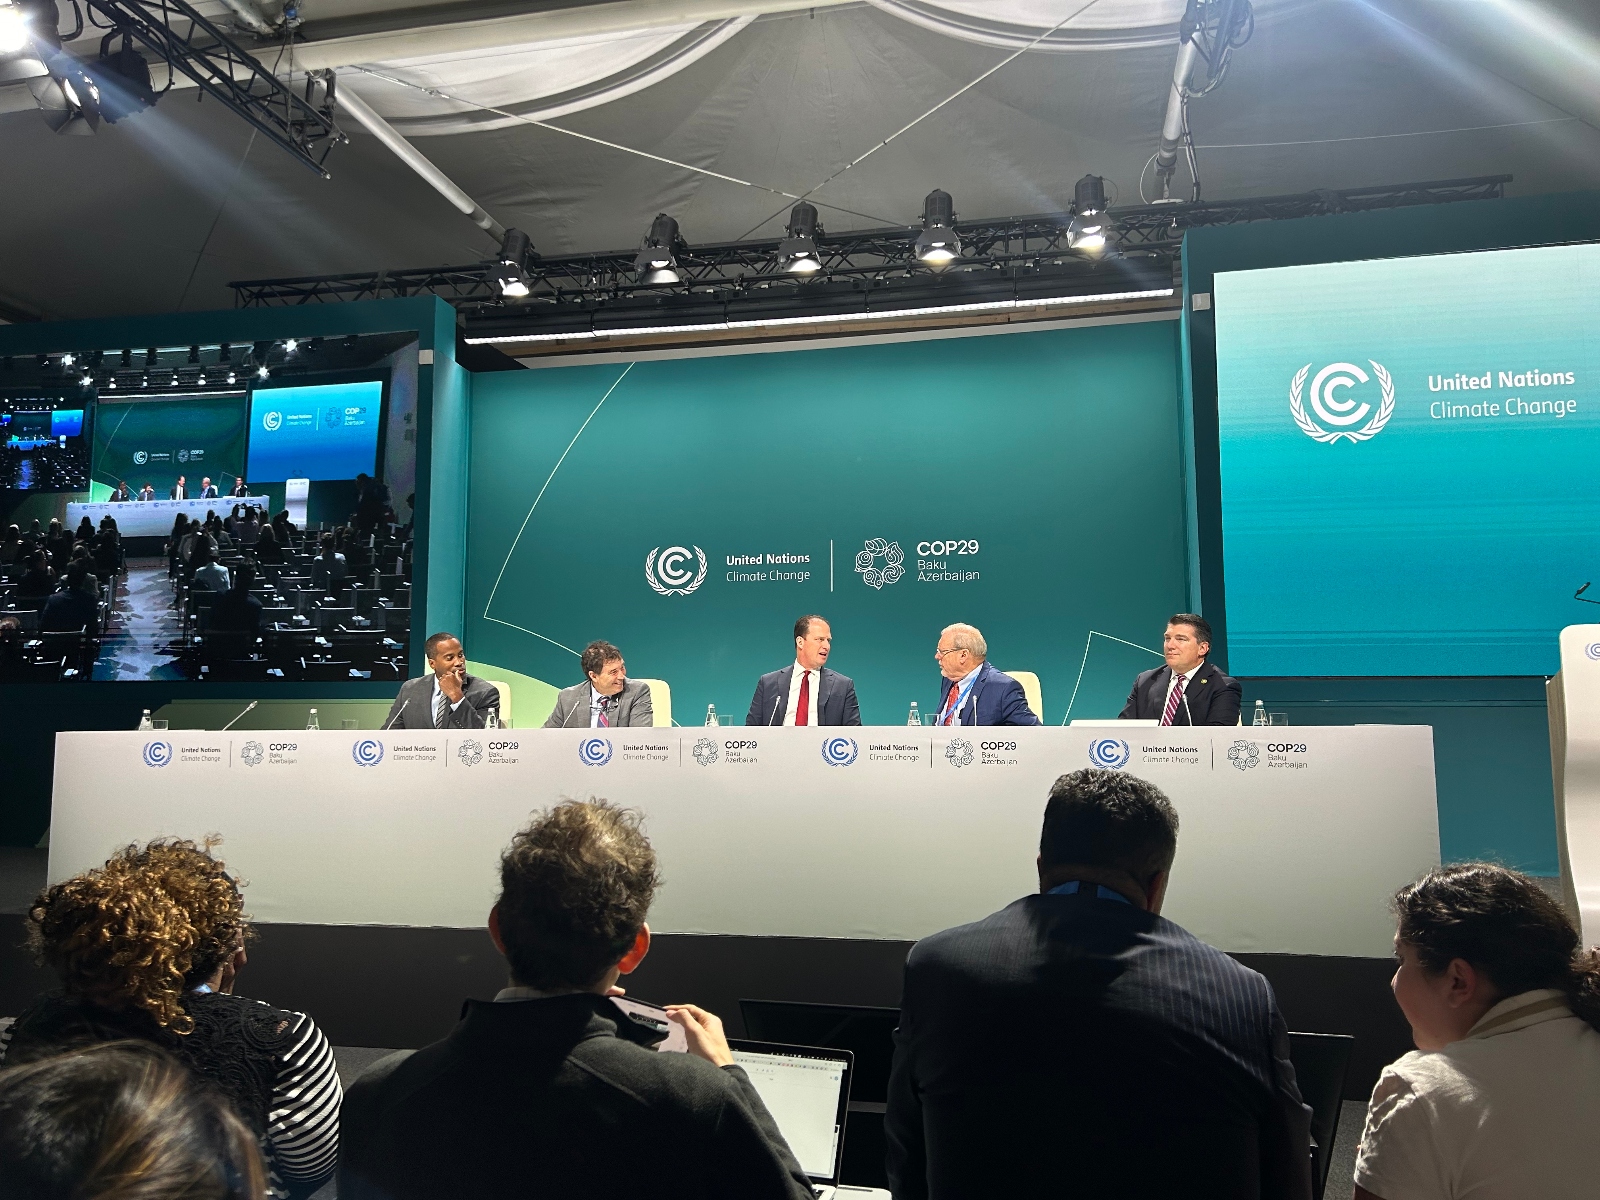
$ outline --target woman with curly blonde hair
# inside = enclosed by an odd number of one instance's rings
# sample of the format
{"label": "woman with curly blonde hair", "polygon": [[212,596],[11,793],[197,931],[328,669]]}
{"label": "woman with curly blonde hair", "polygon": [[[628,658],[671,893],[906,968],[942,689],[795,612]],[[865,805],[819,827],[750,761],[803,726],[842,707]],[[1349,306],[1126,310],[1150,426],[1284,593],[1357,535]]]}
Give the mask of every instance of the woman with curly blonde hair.
{"label": "woman with curly blonde hair", "polygon": [[216,843],[163,839],[117,851],[104,865],[49,888],[36,899],[28,914],[30,941],[41,961],[55,970],[63,987],[38,999],[0,1038],[0,1064],[27,1062],[91,1043],[138,1037],[164,1047],[227,1095],[263,1144],[273,1195],[308,1195],[331,1176],[337,1156],[341,1092],[329,1043],[309,1017],[232,995],[234,980],[247,961],[245,946],[251,935],[239,886],[211,851]]}

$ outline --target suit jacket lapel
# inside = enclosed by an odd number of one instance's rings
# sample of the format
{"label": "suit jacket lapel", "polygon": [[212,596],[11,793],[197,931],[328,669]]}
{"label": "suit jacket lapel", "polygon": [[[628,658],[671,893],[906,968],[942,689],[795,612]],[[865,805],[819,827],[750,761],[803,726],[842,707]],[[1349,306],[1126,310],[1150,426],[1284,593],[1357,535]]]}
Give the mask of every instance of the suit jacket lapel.
{"label": "suit jacket lapel", "polygon": [[826,713],[826,702],[830,688],[830,672],[825,668],[819,668],[818,673],[817,693],[815,700],[816,721],[818,725],[827,724]]}
{"label": "suit jacket lapel", "polygon": [[1159,722],[1163,716],[1168,692],[1172,678],[1172,672],[1170,667],[1165,666],[1158,670],[1152,684],[1152,700],[1155,719]]}

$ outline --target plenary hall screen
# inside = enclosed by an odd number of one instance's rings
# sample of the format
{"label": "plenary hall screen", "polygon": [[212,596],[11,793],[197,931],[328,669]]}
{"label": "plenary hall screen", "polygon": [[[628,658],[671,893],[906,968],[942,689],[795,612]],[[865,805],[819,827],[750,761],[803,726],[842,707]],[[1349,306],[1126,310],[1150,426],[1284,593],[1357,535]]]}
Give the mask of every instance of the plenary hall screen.
{"label": "plenary hall screen", "polygon": [[1600,245],[1579,245],[1290,267],[1219,274],[1215,282],[1223,533],[1230,671],[1249,676],[1531,675],[1557,671],[1556,631],[1593,611],[1573,594],[1600,570]]}

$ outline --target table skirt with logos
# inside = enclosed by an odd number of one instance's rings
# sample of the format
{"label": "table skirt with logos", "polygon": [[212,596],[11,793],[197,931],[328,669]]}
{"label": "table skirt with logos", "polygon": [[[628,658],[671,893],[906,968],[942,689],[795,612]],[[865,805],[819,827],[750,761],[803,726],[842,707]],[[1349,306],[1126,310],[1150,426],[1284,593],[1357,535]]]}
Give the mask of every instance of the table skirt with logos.
{"label": "table skirt with logos", "polygon": [[201,499],[77,503],[67,504],[67,525],[74,529],[86,515],[95,527],[108,514],[116,520],[119,534],[124,538],[141,537],[164,537],[170,534],[176,517],[180,513],[192,520],[203,520],[209,511],[225,518],[236,504],[256,507],[264,514],[269,514],[270,498],[265,496],[222,497]]}
{"label": "table skirt with logos", "polygon": [[1087,765],[1126,770],[1157,783],[1175,803],[1182,827],[1165,914],[1227,951],[1382,957],[1391,951],[1390,893],[1440,861],[1431,727],[1364,726],[1281,729],[1041,728],[680,729],[399,731],[62,732],[57,739],[49,872],[53,882],[97,864],[117,847],[161,835],[222,834],[229,870],[249,881],[247,906],[257,921],[481,928],[496,894],[498,855],[531,812],[567,798],[601,797],[642,810],[664,874],[650,921],[661,932],[910,940],[982,916],[1037,888],[1034,862],[1047,793],[1057,776]]}

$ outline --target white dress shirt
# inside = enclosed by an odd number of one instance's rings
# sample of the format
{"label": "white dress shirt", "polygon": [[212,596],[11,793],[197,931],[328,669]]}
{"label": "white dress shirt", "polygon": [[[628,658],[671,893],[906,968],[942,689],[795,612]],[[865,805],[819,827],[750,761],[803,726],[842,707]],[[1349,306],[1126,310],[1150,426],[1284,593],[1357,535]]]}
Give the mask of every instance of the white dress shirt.
{"label": "white dress shirt", "polygon": [[802,676],[810,676],[807,722],[806,726],[816,726],[820,724],[818,717],[820,682],[820,669],[805,669],[796,661],[793,665],[787,705],[782,725],[793,727],[796,723],[796,716]]}
{"label": "white dress shirt", "polygon": [[591,684],[590,728],[599,727],[599,719],[604,703],[610,698],[602,696]]}

